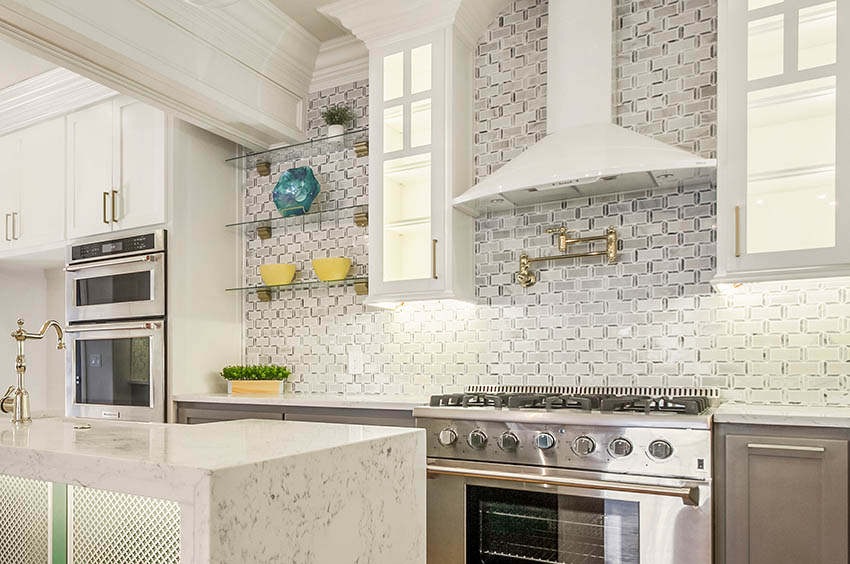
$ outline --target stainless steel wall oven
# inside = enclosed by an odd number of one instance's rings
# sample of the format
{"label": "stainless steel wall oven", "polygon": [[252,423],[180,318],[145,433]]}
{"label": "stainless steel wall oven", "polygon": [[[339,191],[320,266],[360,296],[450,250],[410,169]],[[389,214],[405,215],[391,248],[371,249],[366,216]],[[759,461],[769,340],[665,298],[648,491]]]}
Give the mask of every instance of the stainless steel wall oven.
{"label": "stainless steel wall oven", "polygon": [[164,421],[166,390],[166,232],[162,230],[151,233],[69,247],[66,271],[66,303],[68,344],[66,355],[66,416],[123,419],[137,421]]}

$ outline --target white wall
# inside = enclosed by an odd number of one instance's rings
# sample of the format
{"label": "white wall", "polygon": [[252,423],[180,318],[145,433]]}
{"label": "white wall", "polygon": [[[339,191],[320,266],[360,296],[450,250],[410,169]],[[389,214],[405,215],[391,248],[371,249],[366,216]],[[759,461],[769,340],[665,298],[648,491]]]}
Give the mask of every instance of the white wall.
{"label": "white wall", "polygon": [[[29,331],[37,331],[43,322],[53,314],[60,315],[63,308],[56,310],[52,305],[48,308],[47,291],[47,279],[43,270],[17,270],[0,267],[0,341],[0,393],[5,392],[6,388],[16,382],[15,366],[16,344],[10,333],[17,328],[16,321],[19,317],[25,320],[25,329]],[[49,366],[64,365],[64,352],[56,350],[55,335],[42,341],[28,341],[25,348],[27,364],[26,385],[31,395],[31,408],[34,413],[47,411],[49,390],[53,389],[55,379],[63,377],[53,374],[48,378]],[[0,414],[0,420],[6,417]]]}

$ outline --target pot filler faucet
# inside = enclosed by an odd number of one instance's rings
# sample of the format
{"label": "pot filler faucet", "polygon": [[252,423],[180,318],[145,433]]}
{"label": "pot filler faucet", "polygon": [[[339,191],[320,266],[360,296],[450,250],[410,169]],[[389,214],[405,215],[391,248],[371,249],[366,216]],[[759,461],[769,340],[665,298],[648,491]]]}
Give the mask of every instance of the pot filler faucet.
{"label": "pot filler faucet", "polygon": [[18,329],[10,334],[17,342],[16,370],[17,374],[17,385],[9,387],[5,395],[0,401],[0,411],[13,414],[11,423],[15,424],[31,422],[29,394],[25,388],[24,379],[26,368],[26,363],[24,351],[24,344],[27,339],[42,340],[50,327],[54,328],[58,336],[58,342],[57,349],[61,350],[65,348],[62,329],[58,321],[52,320],[45,322],[38,333],[28,333],[23,329],[24,319],[17,319]]}

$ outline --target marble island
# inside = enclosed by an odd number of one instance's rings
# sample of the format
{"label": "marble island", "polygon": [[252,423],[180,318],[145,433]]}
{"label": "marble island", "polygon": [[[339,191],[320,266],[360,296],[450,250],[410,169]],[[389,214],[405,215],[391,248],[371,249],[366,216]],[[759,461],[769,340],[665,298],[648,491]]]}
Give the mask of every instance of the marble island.
{"label": "marble island", "polygon": [[[155,562],[210,563],[243,562],[425,564],[425,432],[413,429],[280,421],[242,420],[191,426],[51,418],[34,420],[30,425],[0,427],[0,473],[4,478],[50,484],[51,505],[56,503],[55,485],[68,486],[67,518],[68,550],[96,550],[135,555],[132,560],[106,559],[114,564],[141,562],[137,547],[112,548],[115,543],[133,542],[133,538],[116,538],[116,530],[132,531],[120,536],[141,538],[144,544],[172,544],[170,559],[158,545],[143,548],[141,554],[159,554]],[[109,510],[81,507],[80,503],[99,499],[101,504],[110,499],[119,506]],[[102,521],[128,519],[128,523],[95,523],[85,535],[81,525],[94,516]],[[170,516],[172,530],[153,521],[157,515]],[[63,524],[54,507],[52,530]],[[150,501],[150,515],[137,507],[144,500]],[[113,492],[113,496],[94,497],[91,492]],[[101,542],[90,537],[105,534]],[[4,512],[21,508],[3,507]],[[9,489],[20,491],[19,483]]]}

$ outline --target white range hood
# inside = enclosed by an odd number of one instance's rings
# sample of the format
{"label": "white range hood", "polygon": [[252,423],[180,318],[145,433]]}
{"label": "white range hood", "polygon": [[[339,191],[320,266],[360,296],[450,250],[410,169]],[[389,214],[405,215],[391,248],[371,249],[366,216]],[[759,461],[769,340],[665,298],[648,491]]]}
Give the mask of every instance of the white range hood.
{"label": "white range hood", "polygon": [[646,190],[715,181],[715,160],[700,157],[613,124],[611,119],[612,97],[612,2],[608,0],[550,0],[549,7],[547,114],[547,136],[454,200],[455,207],[474,215],[487,211],[595,195]]}

